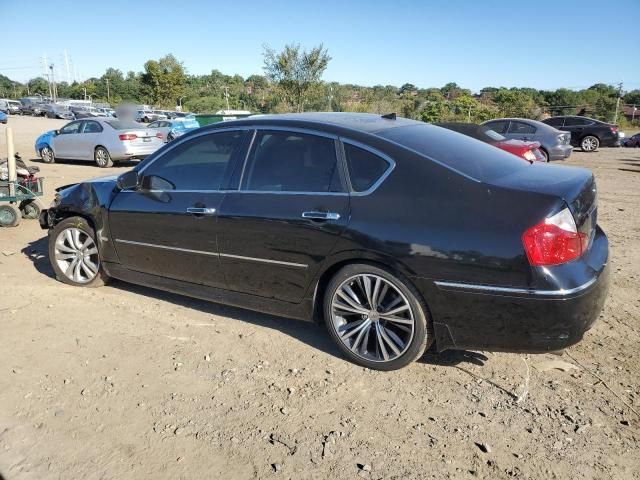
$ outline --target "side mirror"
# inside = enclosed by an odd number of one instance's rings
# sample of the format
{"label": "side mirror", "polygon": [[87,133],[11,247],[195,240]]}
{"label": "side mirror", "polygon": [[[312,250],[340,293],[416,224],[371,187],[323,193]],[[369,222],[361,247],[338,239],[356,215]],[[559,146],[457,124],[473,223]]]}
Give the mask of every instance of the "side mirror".
{"label": "side mirror", "polygon": [[117,187],[121,190],[130,190],[138,188],[139,184],[139,176],[137,171],[132,170],[124,173],[118,177],[117,182]]}
{"label": "side mirror", "polygon": [[60,130],[58,129],[54,131],[55,135],[60,135]]}

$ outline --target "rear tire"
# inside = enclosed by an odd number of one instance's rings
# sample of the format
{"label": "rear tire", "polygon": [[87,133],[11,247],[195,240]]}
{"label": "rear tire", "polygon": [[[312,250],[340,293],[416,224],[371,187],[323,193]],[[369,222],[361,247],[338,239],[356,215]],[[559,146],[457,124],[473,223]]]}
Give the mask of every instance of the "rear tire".
{"label": "rear tire", "polygon": [[587,152],[592,152],[597,150],[599,146],[599,139],[592,135],[587,135],[581,140],[580,144],[582,151]]}
{"label": "rear tire", "polygon": [[108,277],[102,268],[100,256],[97,245],[95,232],[85,218],[76,216],[68,218],[58,223],[54,228],[49,231],[49,242],[48,249],[49,259],[58,280],[69,285],[85,287],[97,287],[102,286],[108,281]]}
{"label": "rear tire", "polygon": [[94,159],[98,167],[103,168],[113,167],[113,162],[108,151],[103,147],[96,147],[94,154]]}
{"label": "rear tire", "polygon": [[543,148],[540,148],[539,151],[541,152],[545,159],[545,162],[549,163],[550,161],[549,155],[547,151]]}
{"label": "rear tire", "polygon": [[40,156],[44,163],[51,163],[51,164],[55,163],[55,155],[53,151],[49,146],[44,146],[40,151]]}
{"label": "rear tire", "polygon": [[19,207],[17,205],[9,203],[2,203],[0,206],[0,227],[14,227],[19,225],[21,221],[22,217]]}
{"label": "rear tire", "polygon": [[324,297],[324,319],[330,335],[338,347],[349,360],[364,367],[378,370],[389,371],[404,367],[422,356],[433,339],[429,325],[428,310],[419,293],[404,277],[368,264],[352,264],[346,266],[336,273],[328,285]]}

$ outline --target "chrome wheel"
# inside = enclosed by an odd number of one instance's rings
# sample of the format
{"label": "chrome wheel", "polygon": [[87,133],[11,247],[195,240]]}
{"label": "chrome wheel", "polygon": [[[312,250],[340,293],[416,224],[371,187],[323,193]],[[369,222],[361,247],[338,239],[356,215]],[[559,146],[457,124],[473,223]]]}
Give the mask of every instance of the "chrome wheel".
{"label": "chrome wheel", "polygon": [[381,362],[392,361],[405,353],[412,341],[415,331],[415,322],[414,313],[406,296],[389,280],[373,274],[360,274],[347,278],[334,292],[331,303],[331,318],[333,326],[342,343],[354,354],[368,361]]}
{"label": "chrome wheel", "polygon": [[42,160],[46,163],[52,163],[54,160],[54,155],[52,149],[48,147],[44,147],[41,151],[41,156]]}
{"label": "chrome wheel", "polygon": [[54,254],[56,263],[60,270],[70,280],[77,283],[87,283],[92,281],[98,273],[99,269],[99,259],[97,247],[92,237],[82,230],[77,228],[68,228],[61,231],[55,241]]}
{"label": "chrome wheel", "polygon": [[599,145],[598,139],[592,136],[587,136],[582,140],[581,145],[582,150],[587,151],[592,151],[596,150]]}
{"label": "chrome wheel", "polygon": [[109,165],[110,159],[109,153],[103,148],[97,148],[95,151],[95,160],[98,166],[101,167],[105,167]]}

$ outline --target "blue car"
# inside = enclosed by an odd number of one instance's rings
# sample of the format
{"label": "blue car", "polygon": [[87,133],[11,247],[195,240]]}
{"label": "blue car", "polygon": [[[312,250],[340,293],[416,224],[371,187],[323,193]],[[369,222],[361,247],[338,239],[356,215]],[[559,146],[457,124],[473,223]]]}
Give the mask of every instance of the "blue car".
{"label": "blue car", "polygon": [[41,156],[41,151],[42,153],[43,148],[47,147],[51,150],[53,150],[52,144],[52,140],[56,135],[56,130],[51,130],[42,134],[36,139],[35,144],[35,151],[38,156]]}
{"label": "blue car", "polygon": [[7,114],[1,111],[0,112],[0,123],[7,124],[8,118]]}
{"label": "blue car", "polygon": [[161,134],[165,142],[169,142],[184,134],[200,127],[200,125],[194,117],[185,117],[171,120],[160,120],[149,123],[148,128],[152,128]]}

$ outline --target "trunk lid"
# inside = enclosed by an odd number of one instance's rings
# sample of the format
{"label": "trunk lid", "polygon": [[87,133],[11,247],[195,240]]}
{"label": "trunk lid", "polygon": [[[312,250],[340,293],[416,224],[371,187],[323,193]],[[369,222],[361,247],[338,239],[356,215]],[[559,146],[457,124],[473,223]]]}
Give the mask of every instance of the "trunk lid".
{"label": "trunk lid", "polygon": [[130,145],[141,146],[145,146],[163,143],[162,139],[158,138],[156,135],[158,132],[154,129],[143,128],[139,129],[135,129],[127,130],[119,132],[119,134],[129,134],[136,135],[137,139],[129,141]]}
{"label": "trunk lid", "polygon": [[517,171],[507,176],[496,179],[490,183],[499,187],[539,193],[545,195],[550,195],[564,200],[573,215],[578,231],[585,233],[591,241],[594,234],[597,221],[597,189],[593,174],[588,169],[542,164],[533,164],[528,168]]}

